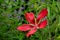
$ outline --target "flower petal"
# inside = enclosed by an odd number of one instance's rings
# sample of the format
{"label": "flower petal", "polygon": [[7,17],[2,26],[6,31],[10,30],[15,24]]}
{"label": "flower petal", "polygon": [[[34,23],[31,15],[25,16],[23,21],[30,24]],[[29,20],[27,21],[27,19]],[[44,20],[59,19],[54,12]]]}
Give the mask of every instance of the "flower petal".
{"label": "flower petal", "polygon": [[31,11],[30,13],[26,13],[25,15],[26,19],[29,23],[33,23],[34,25],[34,15]]}
{"label": "flower petal", "polygon": [[34,34],[37,30],[35,27],[29,31],[26,35],[28,37]]}
{"label": "flower petal", "polygon": [[38,21],[45,17],[48,13],[47,9],[45,7],[38,15],[37,19]]}
{"label": "flower petal", "polygon": [[23,24],[22,26],[18,26],[17,29],[17,30],[22,31],[27,31],[31,29],[31,26],[28,24]]}
{"label": "flower petal", "polygon": [[39,24],[39,28],[45,28],[47,26],[47,22],[49,21],[45,20]]}

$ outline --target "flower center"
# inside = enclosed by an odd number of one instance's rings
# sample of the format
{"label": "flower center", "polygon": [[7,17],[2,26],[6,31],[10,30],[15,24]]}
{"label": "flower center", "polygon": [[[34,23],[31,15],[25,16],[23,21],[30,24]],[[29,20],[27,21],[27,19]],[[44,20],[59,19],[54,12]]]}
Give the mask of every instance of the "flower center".
{"label": "flower center", "polygon": [[35,19],[35,27],[38,29],[39,28],[38,25],[36,18]]}
{"label": "flower center", "polygon": [[36,19],[35,17],[35,24],[29,24],[32,26],[38,29],[39,29],[37,20]]}

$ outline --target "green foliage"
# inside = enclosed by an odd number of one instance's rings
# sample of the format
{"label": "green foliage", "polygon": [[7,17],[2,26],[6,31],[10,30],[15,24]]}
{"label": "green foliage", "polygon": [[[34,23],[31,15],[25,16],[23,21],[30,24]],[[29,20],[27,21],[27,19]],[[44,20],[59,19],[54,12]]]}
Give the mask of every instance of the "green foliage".
{"label": "green foliage", "polygon": [[[28,0],[30,1],[22,0],[0,0],[0,40],[60,40],[60,2],[58,2],[55,0],[44,0],[46,1],[42,0],[44,1],[40,0]],[[26,32],[22,32],[15,29],[18,27],[18,26],[24,24],[22,23],[27,23],[26,19],[25,21],[24,13],[27,12],[34,12],[35,16],[39,15],[38,14],[43,8],[47,8],[48,10],[48,17],[47,15],[48,22],[48,26],[47,24],[46,28],[38,30],[35,34],[28,38],[25,36]]]}

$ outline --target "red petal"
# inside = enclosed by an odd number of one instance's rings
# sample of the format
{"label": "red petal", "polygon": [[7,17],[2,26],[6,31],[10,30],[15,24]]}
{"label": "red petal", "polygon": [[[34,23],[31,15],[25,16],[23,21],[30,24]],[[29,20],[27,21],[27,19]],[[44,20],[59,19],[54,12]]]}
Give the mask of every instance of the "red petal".
{"label": "red petal", "polygon": [[47,9],[45,7],[38,15],[37,19],[38,21],[45,17],[48,13]]}
{"label": "red petal", "polygon": [[23,24],[22,26],[18,26],[17,30],[22,31],[27,31],[31,29],[31,26],[28,24]]}
{"label": "red petal", "polygon": [[28,32],[26,36],[28,37],[35,33],[37,30],[38,29],[34,28]]}
{"label": "red petal", "polygon": [[26,13],[25,15],[26,19],[29,23],[34,23],[34,15],[31,11],[30,13]]}
{"label": "red petal", "polygon": [[47,26],[47,22],[49,21],[45,20],[39,24],[39,28],[45,28]]}

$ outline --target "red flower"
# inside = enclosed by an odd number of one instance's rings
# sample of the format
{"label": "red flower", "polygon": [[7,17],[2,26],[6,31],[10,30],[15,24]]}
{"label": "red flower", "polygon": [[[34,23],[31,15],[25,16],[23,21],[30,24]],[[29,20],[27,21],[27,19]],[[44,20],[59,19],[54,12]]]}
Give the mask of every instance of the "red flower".
{"label": "red flower", "polygon": [[25,14],[26,20],[30,23],[28,24],[23,24],[22,26],[18,26],[17,30],[22,31],[30,31],[25,35],[28,37],[35,33],[37,30],[37,29],[41,28],[39,29],[45,28],[47,24],[47,20],[41,21],[41,19],[43,19],[46,15],[47,17],[48,12],[47,9],[44,8],[44,9],[39,13],[37,18],[35,18],[33,13],[32,12],[28,13]]}

